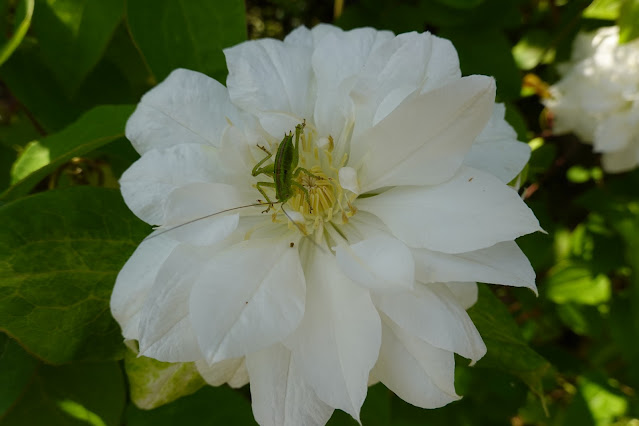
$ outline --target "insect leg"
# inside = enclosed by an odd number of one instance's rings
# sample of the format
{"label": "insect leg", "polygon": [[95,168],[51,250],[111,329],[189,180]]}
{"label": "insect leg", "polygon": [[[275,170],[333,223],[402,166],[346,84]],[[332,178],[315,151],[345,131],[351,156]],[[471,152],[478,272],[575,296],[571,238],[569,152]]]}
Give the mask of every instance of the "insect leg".
{"label": "insect leg", "polygon": [[264,211],[261,213],[266,213],[270,211],[270,210],[273,206],[273,203],[268,196],[264,190],[263,187],[275,188],[275,184],[271,182],[257,182],[255,186],[258,190],[264,197],[265,198],[268,205],[268,208]]}
{"label": "insect leg", "polygon": [[292,186],[295,186],[301,190],[305,195],[307,202],[309,206],[309,210],[311,213],[313,209],[311,204],[310,195],[308,191],[303,185],[298,182],[294,181],[291,181]]}
{"label": "insect leg", "polygon": [[258,147],[267,153],[266,157],[265,157],[256,164],[252,170],[252,176],[258,176],[259,174],[271,172],[273,171],[273,169],[272,165],[267,166],[263,167],[259,167],[272,157],[272,153],[270,153],[267,149],[262,146],[258,145]]}

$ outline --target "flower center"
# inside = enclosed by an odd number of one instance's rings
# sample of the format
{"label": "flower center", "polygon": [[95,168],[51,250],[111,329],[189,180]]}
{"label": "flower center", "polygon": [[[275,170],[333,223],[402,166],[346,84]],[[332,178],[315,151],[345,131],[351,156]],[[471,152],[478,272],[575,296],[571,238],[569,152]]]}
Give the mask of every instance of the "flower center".
{"label": "flower center", "polygon": [[347,153],[338,159],[333,157],[334,142],[332,137],[324,138],[318,138],[316,129],[311,125],[306,124],[299,141],[299,157],[298,164],[290,171],[293,175],[291,190],[293,194],[283,207],[289,214],[287,218],[279,215],[281,208],[277,209],[273,216],[273,221],[280,219],[288,220],[290,228],[296,228],[306,235],[317,232],[321,233],[326,223],[343,224],[357,212],[352,202],[357,196],[344,190],[340,184],[338,175],[339,169],[347,163]]}

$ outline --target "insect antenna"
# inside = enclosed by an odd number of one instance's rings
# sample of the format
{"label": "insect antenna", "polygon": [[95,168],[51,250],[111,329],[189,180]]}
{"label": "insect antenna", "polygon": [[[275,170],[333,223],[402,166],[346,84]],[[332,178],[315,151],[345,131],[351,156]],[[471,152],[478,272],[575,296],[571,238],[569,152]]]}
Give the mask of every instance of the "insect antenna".
{"label": "insect antenna", "polygon": [[240,209],[249,207],[262,206],[265,204],[263,203],[255,203],[236,207],[223,210],[200,217],[193,219],[183,223],[161,231],[161,232],[156,233],[149,236],[144,239],[143,242],[159,236],[171,231],[201,220],[209,218],[214,216],[220,214]]}

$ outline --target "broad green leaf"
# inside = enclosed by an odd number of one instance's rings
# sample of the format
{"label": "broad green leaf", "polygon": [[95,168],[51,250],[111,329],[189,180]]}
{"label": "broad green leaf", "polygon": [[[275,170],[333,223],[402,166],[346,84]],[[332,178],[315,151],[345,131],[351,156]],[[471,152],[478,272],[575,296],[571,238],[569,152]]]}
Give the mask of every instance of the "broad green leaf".
{"label": "broad green leaf", "polygon": [[559,265],[553,270],[543,286],[548,298],[554,302],[559,304],[571,302],[589,305],[596,305],[607,302],[611,296],[611,286],[610,281],[607,276],[600,274],[593,276],[592,272],[588,266],[571,263],[567,263]]}
{"label": "broad green leaf", "polygon": [[25,388],[20,398],[4,417],[0,417],[0,426],[25,426],[29,425],[64,426],[119,426],[125,402],[125,387],[122,373],[118,363],[84,363],[55,367],[40,364],[33,378]]}
{"label": "broad green leaf", "polygon": [[109,360],[122,358],[125,350],[119,328],[111,316],[109,306],[110,296],[117,274],[139,242],[148,232],[148,226],[139,220],[127,209],[118,191],[93,187],[73,187],[69,189],[50,191],[26,197],[0,207],[0,290],[0,328],[18,340],[29,352],[50,363],[57,364],[78,360]]}
{"label": "broad green leaf", "polygon": [[240,43],[246,39],[245,1],[239,0],[212,1],[206,0],[127,0],[127,19],[132,34],[157,81],[163,80],[173,69],[182,67],[202,72],[223,83],[227,73],[222,49]]}
{"label": "broad green leaf", "polygon": [[11,200],[26,194],[42,179],[73,158],[82,156],[106,144],[124,136],[124,127],[127,119],[133,111],[133,106],[125,105],[121,106],[103,106],[94,108],[82,116],[79,120],[60,132],[29,144],[12,168],[12,186],[0,196],[4,200]]}
{"label": "broad green leaf", "polygon": [[521,83],[521,77],[511,52],[511,46],[503,31],[495,28],[474,28],[468,29],[459,28],[442,30],[439,35],[452,41],[459,55],[461,70],[464,75],[477,74],[489,75],[495,77],[497,88],[497,95],[503,100],[510,100],[519,98]]}
{"label": "broad green leaf", "polygon": [[500,301],[485,285],[479,285],[479,300],[468,312],[480,333],[488,349],[487,355],[477,363],[477,367],[497,369],[511,374],[522,380],[537,395],[542,395],[542,378],[550,371],[551,366],[545,359],[532,349],[521,336],[521,332],[505,306]]}
{"label": "broad green leaf", "polygon": [[16,341],[4,334],[0,334],[0,377],[2,377],[2,386],[0,386],[0,418],[5,415],[8,410],[20,396],[27,385],[32,379],[39,362],[27,354]]}
{"label": "broad green leaf", "polygon": [[248,397],[243,397],[239,392],[224,385],[220,387],[206,386],[194,394],[179,399],[171,403],[149,411],[141,410],[132,404],[126,410],[125,425],[130,426],[163,426],[186,425],[209,426],[234,425],[256,425],[252,414],[250,402]]}
{"label": "broad green leaf", "polygon": [[34,15],[32,30],[38,39],[39,45],[43,60],[53,72],[56,78],[68,96],[72,96],[80,86],[88,74],[98,62],[123,15],[124,9],[123,0],[37,0],[37,6],[38,12]]}
{"label": "broad green leaf", "polygon": [[[13,31],[13,34],[10,39],[6,41],[0,49],[0,67],[6,61],[20,44],[24,38],[31,24],[34,8],[34,0],[22,0],[16,14],[16,25]],[[19,19],[19,24],[17,23]]]}
{"label": "broad green leaf", "polygon": [[140,409],[153,409],[195,392],[206,384],[198,372],[195,363],[171,363],[161,362],[151,358],[136,355],[130,348],[125,354],[125,367],[129,382],[131,399]]}
{"label": "broad green leaf", "polygon": [[624,0],[622,5],[620,14],[617,22],[619,26],[620,34],[619,43],[627,43],[638,38],[639,38],[639,0]]}

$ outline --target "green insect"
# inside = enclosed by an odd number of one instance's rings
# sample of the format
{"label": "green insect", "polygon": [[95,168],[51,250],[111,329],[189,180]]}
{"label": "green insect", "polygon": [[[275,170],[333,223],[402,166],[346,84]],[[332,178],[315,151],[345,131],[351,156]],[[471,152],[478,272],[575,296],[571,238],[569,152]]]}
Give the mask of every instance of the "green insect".
{"label": "green insect", "polygon": [[[273,163],[263,167],[261,166],[274,155],[264,147],[258,145],[267,155],[252,168],[252,176],[258,176],[263,174],[272,178],[274,182],[257,182],[255,186],[265,199],[265,203],[260,200],[256,203],[227,209],[193,219],[181,224],[154,234],[144,239],[147,240],[203,219],[227,212],[249,207],[268,205],[267,209],[263,213],[269,212],[275,203],[285,204],[295,193],[294,187],[304,192],[310,209],[311,202],[308,190],[298,182],[294,180],[302,172],[311,177],[318,177],[299,165],[299,140],[305,126],[305,121],[295,127],[295,141],[293,142],[293,132],[284,136],[277,149]],[[263,188],[274,188],[276,201],[272,201]],[[282,209],[285,215],[301,230],[300,226]]]}
{"label": "green insect", "polygon": [[258,176],[263,174],[273,178],[273,182],[257,182],[256,187],[265,198],[268,205],[267,212],[271,209],[274,203],[270,199],[263,188],[266,187],[275,189],[276,199],[278,203],[284,203],[290,199],[294,194],[293,186],[304,192],[310,209],[311,203],[309,193],[305,187],[293,179],[298,177],[301,171],[310,177],[318,177],[302,167],[298,167],[299,159],[299,142],[300,136],[305,126],[305,122],[296,126],[295,131],[295,141],[293,144],[293,136],[292,132],[284,136],[278,147],[274,162],[266,166],[260,167],[272,157],[272,153],[268,151],[265,147],[258,145],[258,148],[266,152],[267,156],[257,163],[252,170],[252,176]]}

